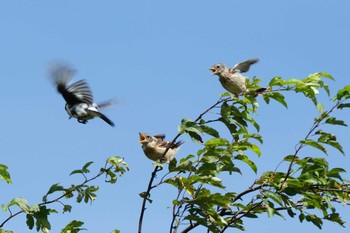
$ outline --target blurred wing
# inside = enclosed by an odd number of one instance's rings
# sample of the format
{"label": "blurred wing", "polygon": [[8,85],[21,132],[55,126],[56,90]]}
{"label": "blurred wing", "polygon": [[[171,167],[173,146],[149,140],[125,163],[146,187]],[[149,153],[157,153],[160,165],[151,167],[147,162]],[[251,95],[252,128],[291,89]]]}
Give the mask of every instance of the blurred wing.
{"label": "blurred wing", "polygon": [[232,67],[229,71],[231,73],[237,72],[237,71],[242,73],[247,72],[250,68],[251,65],[257,63],[259,60],[259,58],[253,58],[237,64]]}
{"label": "blurred wing", "polygon": [[116,103],[116,101],[114,100],[107,100],[109,101],[105,101],[97,104],[97,107],[101,109],[106,109],[110,107]]}
{"label": "blurred wing", "polygon": [[49,74],[52,78],[57,87],[60,86],[67,86],[67,85],[72,79],[76,72],[76,70],[70,65],[61,61],[55,61],[48,65],[48,72]]}
{"label": "blurred wing", "polygon": [[[68,87],[67,92],[69,92],[69,96],[71,96],[73,95],[77,102],[81,102],[93,105],[93,98],[92,93],[86,81],[85,80],[81,80],[79,81],[74,83]],[[69,103],[68,100],[67,102]]]}

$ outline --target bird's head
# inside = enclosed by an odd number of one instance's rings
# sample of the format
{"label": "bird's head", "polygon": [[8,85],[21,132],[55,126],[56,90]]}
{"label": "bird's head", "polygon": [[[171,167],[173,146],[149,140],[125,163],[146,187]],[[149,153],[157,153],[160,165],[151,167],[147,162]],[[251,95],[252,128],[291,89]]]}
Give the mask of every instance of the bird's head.
{"label": "bird's head", "polygon": [[140,140],[138,141],[142,144],[147,144],[152,141],[152,137],[146,133],[139,133]]}
{"label": "bird's head", "polygon": [[211,75],[218,75],[222,73],[226,68],[227,67],[223,64],[219,63],[217,64],[216,64],[209,68],[210,71],[211,69],[212,73]]}

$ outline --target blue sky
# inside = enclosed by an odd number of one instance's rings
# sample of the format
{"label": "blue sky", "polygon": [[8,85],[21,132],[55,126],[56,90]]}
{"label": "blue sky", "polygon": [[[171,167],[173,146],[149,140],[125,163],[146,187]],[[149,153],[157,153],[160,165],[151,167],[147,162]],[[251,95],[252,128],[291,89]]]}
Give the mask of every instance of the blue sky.
{"label": "blue sky", "polygon": [[[0,100],[2,111],[0,127],[1,163],[8,165],[14,183],[10,185],[0,182],[0,203],[7,203],[14,197],[24,197],[31,204],[38,203],[51,185],[59,182],[67,187],[81,178],[67,175],[90,160],[96,162],[91,168],[94,174],[110,155],[122,155],[132,169],[114,185],[104,184],[102,178],[93,184],[100,186],[97,200],[92,204],[74,204],[72,213],[50,215],[53,231],[57,232],[73,219],[84,221],[88,232],[109,232],[114,229],[119,229],[123,232],[136,232],[141,203],[138,193],[145,190],[153,168],[152,163],[142,153],[138,139],[138,132],[165,133],[170,140],[177,134],[177,127],[183,117],[194,118],[217,100],[224,91],[216,77],[211,77],[208,68],[215,63],[221,62],[231,66],[240,61],[258,56],[262,61],[252,67],[247,76],[259,76],[266,85],[272,77],[303,78],[314,72],[324,71],[332,74],[337,81],[329,83],[332,93],[349,83],[348,73],[350,30],[349,2],[342,0],[336,2],[319,0],[299,1],[158,1],[43,1],[3,1],[0,10],[1,50]],[[273,170],[284,156],[293,152],[295,144],[307,133],[317,112],[310,101],[295,95],[287,95],[289,106],[288,110],[275,103],[266,106],[261,99],[257,119],[261,126],[261,133],[265,139],[262,157],[253,159],[260,166],[259,175],[266,170]],[[104,113],[116,123],[116,128],[112,128],[99,119],[92,120],[86,126],[69,119],[64,109],[64,101],[58,94],[45,73],[46,64],[56,58],[70,62],[78,70],[75,80],[86,79],[91,86],[96,102],[116,98],[117,105]],[[148,206],[144,222],[144,232],[167,232],[171,217],[169,207],[177,191],[163,185],[152,194],[155,203]],[[258,232],[262,233],[307,231],[311,233],[320,231],[309,223],[300,224],[297,219],[263,218],[246,221],[247,232]],[[232,185],[237,184],[240,190],[251,184],[258,176],[249,171],[242,176],[232,176]],[[17,232],[29,232],[25,224],[25,215],[21,215],[8,222],[4,228]],[[350,159],[335,153],[327,157],[331,165],[347,168]],[[345,151],[350,151],[348,144],[349,128],[336,128],[338,139],[343,143]],[[199,148],[184,136],[186,142],[177,157],[184,157]],[[336,224],[325,222],[324,232],[347,232]],[[350,223],[350,212],[348,208],[340,207],[344,213],[344,219]],[[349,123],[349,114],[345,111],[336,115]],[[1,223],[8,213],[0,213]],[[319,99],[329,101],[324,94]]]}

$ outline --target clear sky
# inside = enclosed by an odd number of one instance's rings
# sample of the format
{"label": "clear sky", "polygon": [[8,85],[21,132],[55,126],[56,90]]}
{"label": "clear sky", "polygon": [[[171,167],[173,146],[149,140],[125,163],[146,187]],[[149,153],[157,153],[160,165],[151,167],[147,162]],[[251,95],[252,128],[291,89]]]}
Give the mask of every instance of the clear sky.
{"label": "clear sky", "polygon": [[[210,76],[209,66],[221,62],[231,66],[248,58],[259,57],[261,61],[252,67],[247,76],[259,76],[266,85],[272,77],[303,78],[312,73],[320,71],[331,73],[337,82],[328,82],[333,95],[337,89],[349,83],[350,2],[345,0],[331,1],[317,0],[297,1],[210,1],[206,0],[188,1],[111,1],[103,0],[39,1],[2,1],[0,9],[0,27],[1,31],[0,48],[0,102],[2,110],[0,126],[0,163],[8,165],[14,183],[10,185],[0,182],[0,204],[7,203],[14,197],[24,197],[31,204],[38,203],[51,185],[58,182],[66,186],[81,181],[80,176],[68,176],[71,171],[79,168],[88,161],[94,161],[91,175],[95,174],[109,156],[119,155],[124,157],[131,170],[114,185],[105,184],[101,178],[93,184],[100,186],[97,199],[92,205],[71,203],[73,207],[72,213],[51,214],[52,232],[57,232],[73,219],[84,221],[88,232],[109,232],[114,229],[119,229],[123,232],[136,232],[142,199],[137,195],[145,190],[153,168],[152,163],[143,154],[138,141],[138,132],[165,133],[170,141],[177,133],[177,127],[183,117],[194,118],[217,100],[224,91],[216,77]],[[260,168],[257,176],[249,170],[242,176],[232,176],[232,185],[239,184],[238,190],[246,189],[264,170],[273,170],[284,156],[293,152],[295,144],[307,133],[317,112],[310,101],[295,95],[287,95],[289,106],[288,111],[278,104],[265,105],[261,98],[257,119],[261,126],[261,133],[265,140],[261,158],[253,158]],[[78,70],[75,80],[86,79],[90,85],[97,102],[115,98],[117,105],[104,113],[116,123],[116,128],[111,127],[98,118],[85,125],[69,120],[64,108],[64,100],[56,91],[45,73],[46,64],[56,58],[68,61]],[[144,222],[144,232],[168,232],[171,216],[169,207],[177,192],[165,185],[152,192],[153,204],[148,206]],[[315,233],[320,231],[310,223],[300,224],[298,219],[264,218],[246,221],[247,232],[271,233],[278,232],[293,233],[298,231]],[[30,232],[25,224],[25,215],[21,215],[8,222],[4,227],[17,233]],[[349,167],[350,159],[334,151],[328,158],[332,166]],[[336,128],[338,139],[343,143],[345,151],[349,152],[349,128]],[[184,157],[199,148],[184,136],[185,142],[177,156]],[[324,232],[349,232],[336,224],[325,222]],[[350,207],[340,207],[344,213],[344,219],[350,223]],[[338,117],[350,123],[349,112],[343,111]],[[0,213],[1,222],[7,217],[7,213]],[[322,93],[321,99],[328,101],[327,97]],[[52,205],[59,210],[61,205]]]}

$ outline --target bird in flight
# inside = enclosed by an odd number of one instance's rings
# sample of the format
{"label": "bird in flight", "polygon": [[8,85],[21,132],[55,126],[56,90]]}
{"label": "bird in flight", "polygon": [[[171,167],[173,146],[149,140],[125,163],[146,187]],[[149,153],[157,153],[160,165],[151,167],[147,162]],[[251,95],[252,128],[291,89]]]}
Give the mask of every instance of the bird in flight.
{"label": "bird in flight", "polygon": [[62,95],[66,102],[65,109],[70,117],[71,118],[76,118],[79,123],[86,124],[88,120],[98,117],[103,120],[111,126],[114,127],[115,125],[112,121],[99,111],[99,108],[103,108],[111,105],[113,101],[109,101],[99,104],[97,104],[94,102],[92,93],[88,84],[85,80],[82,80],[69,84],[73,78],[73,77],[76,72],[69,64],[62,62],[56,62],[49,65],[49,72],[56,86],[58,92]]}

